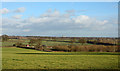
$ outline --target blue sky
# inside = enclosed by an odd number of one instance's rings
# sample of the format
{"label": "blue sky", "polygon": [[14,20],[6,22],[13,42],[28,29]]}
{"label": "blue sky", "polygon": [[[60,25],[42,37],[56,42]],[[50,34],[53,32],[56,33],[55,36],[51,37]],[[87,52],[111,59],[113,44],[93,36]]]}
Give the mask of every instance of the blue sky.
{"label": "blue sky", "polygon": [[118,26],[117,21],[118,10],[117,6],[119,4],[116,2],[4,2],[6,3],[2,3],[2,9],[0,10],[2,14],[3,20],[2,18],[3,24],[2,22],[3,27],[2,28],[3,33],[1,34],[16,35],[27,36],[31,35],[48,36],[60,36],[65,35],[63,36],[88,37],[117,37],[118,32],[117,27]]}
{"label": "blue sky", "polygon": [[24,7],[26,8],[26,12],[22,13],[23,15],[28,16],[32,15],[37,16],[43,13],[50,8],[54,10],[55,9],[59,10],[62,14],[63,13],[67,10],[69,10],[74,9],[79,11],[80,10],[87,10],[87,12],[83,13],[78,13],[78,15],[82,14],[90,16],[112,16],[110,15],[115,16],[113,15],[117,16],[117,8],[114,7],[117,6],[117,2],[73,2],[75,3],[71,2],[37,2],[39,3],[35,2],[26,2],[28,3],[24,2],[21,2],[17,3],[19,2],[14,3],[16,2],[10,3],[11,2],[7,3],[6,2],[2,4],[3,8],[7,8],[11,10],[14,10],[20,7]]}

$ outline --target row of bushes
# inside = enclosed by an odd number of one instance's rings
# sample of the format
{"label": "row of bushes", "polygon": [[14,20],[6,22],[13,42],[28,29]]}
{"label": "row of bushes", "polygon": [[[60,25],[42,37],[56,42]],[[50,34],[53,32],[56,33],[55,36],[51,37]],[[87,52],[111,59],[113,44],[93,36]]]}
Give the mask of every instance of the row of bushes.
{"label": "row of bushes", "polygon": [[[63,45],[65,46],[61,45],[57,46],[59,45],[55,46],[53,46],[52,50],[55,51],[59,51],[72,52],[81,52],[79,51],[86,52],[116,52],[120,51],[118,50],[118,46],[111,46],[97,45],[83,45],[79,46],[71,45]],[[36,45],[35,48],[36,50],[45,51],[51,51],[51,49],[47,49],[46,47],[43,47],[40,43]],[[18,43],[14,44],[14,46],[21,47],[26,47],[26,45],[24,45],[21,43]]]}
{"label": "row of bushes", "polygon": [[29,47],[26,46],[26,45],[19,42],[15,44],[12,45],[14,46],[22,48],[33,49],[43,51],[52,52],[50,51],[53,51],[48,48],[47,49],[45,45],[42,45],[39,43],[32,48],[31,46]]}
{"label": "row of bushes", "polygon": [[16,43],[12,45],[18,47],[25,47],[27,46],[19,42]]}
{"label": "row of bushes", "polygon": [[97,45],[92,45],[78,46],[74,46],[71,45],[67,46],[55,46],[54,45],[53,50],[60,51],[73,52],[77,52],[81,51],[86,52],[117,52],[118,51],[118,47],[116,46],[111,46]]}

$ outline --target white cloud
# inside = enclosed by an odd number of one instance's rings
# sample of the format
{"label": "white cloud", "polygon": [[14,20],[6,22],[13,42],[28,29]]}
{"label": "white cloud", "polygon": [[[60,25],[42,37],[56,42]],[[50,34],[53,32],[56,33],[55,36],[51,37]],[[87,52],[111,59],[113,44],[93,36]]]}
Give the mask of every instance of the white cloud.
{"label": "white cloud", "polygon": [[72,19],[76,22],[74,23],[85,24],[85,22],[86,22],[91,19],[87,16],[85,15],[82,15],[78,16]]}
{"label": "white cloud", "polygon": [[4,8],[0,10],[0,14],[5,14],[9,13],[9,10],[6,8]]}
{"label": "white cloud", "polygon": [[29,29],[24,29],[23,32],[29,32],[31,30]]}
{"label": "white cloud", "polygon": [[[3,27],[6,28],[10,29],[10,31],[12,27],[15,31],[15,29],[20,29],[22,33],[23,32],[28,32],[32,30],[33,31],[36,33],[36,32],[40,33],[42,32],[43,34],[46,30],[47,32],[51,31],[68,31],[72,30],[72,31],[76,30],[80,31],[78,30],[83,30],[92,31],[90,30],[94,31],[92,30],[97,31],[104,31],[102,30],[106,31],[108,30],[109,32],[112,28],[114,31],[116,26],[112,25],[115,22],[111,22],[108,20],[101,20],[91,17],[90,17],[86,15],[73,16],[68,13],[62,14],[63,13],[59,13],[61,12],[57,10],[53,10],[55,11],[51,11],[51,13],[46,12],[42,14],[38,17],[30,17],[25,19],[21,19],[20,20],[21,16],[13,16],[16,17],[11,19],[7,18],[3,18]],[[26,28],[30,28],[31,29],[26,29]],[[17,18],[18,20],[15,19]]]}
{"label": "white cloud", "polygon": [[18,19],[19,19],[23,16],[21,15],[14,15],[13,18]]}
{"label": "white cloud", "polygon": [[12,17],[16,19],[19,19],[21,20],[8,19],[3,19],[4,26],[6,24],[13,25],[14,23],[15,27],[20,27],[18,28],[31,25],[33,25],[45,27],[47,26],[47,27],[52,29],[52,27],[59,27],[68,26],[63,28],[70,30],[68,29],[75,29],[88,28],[90,29],[91,28],[95,30],[95,28],[101,27],[105,27],[103,26],[109,21],[105,20],[101,21],[90,17],[85,15],[81,15],[77,16],[71,18],[71,15],[69,14],[62,14],[57,10],[55,10],[51,13],[45,13],[40,15],[42,16],[38,17],[30,17],[26,19],[22,19],[22,21],[20,18],[23,16],[21,15],[16,15]]}
{"label": "white cloud", "polygon": [[21,7],[16,10],[14,11],[17,13],[21,13],[25,11],[27,9],[23,7]]}

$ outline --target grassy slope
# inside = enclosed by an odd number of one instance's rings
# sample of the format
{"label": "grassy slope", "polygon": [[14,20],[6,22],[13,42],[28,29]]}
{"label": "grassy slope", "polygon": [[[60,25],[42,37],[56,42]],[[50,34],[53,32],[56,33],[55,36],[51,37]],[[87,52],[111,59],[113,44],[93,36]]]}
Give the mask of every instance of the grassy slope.
{"label": "grassy slope", "polygon": [[29,49],[15,48],[3,48],[3,59],[2,57],[3,65],[3,69],[37,69],[35,68],[40,69],[49,69],[47,68],[52,69],[91,69],[89,68],[94,69],[110,69],[117,68],[118,64],[118,55],[112,55],[117,53],[102,53],[98,52],[100,53],[92,52],[93,53],[89,52],[43,52]]}

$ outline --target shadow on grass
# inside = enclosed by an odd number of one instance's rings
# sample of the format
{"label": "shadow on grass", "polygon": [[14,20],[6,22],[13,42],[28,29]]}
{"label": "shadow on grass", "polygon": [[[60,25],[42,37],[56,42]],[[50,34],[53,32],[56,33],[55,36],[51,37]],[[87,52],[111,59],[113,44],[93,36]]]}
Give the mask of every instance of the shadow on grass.
{"label": "shadow on grass", "polygon": [[78,52],[74,53],[76,52],[72,53],[17,53],[15,54],[20,54],[33,55],[120,55],[120,53],[108,53],[110,52],[106,53],[97,53],[93,52],[83,53],[85,52],[81,53],[76,53]]}

